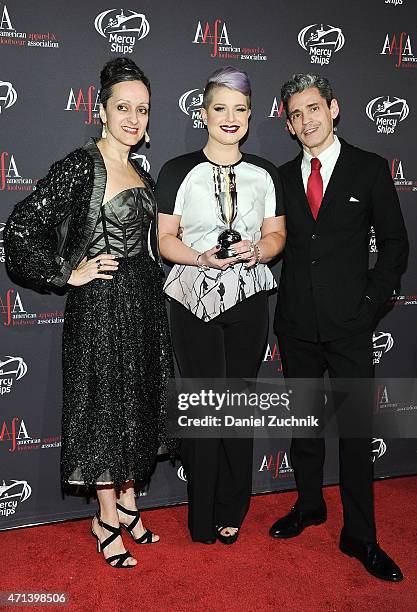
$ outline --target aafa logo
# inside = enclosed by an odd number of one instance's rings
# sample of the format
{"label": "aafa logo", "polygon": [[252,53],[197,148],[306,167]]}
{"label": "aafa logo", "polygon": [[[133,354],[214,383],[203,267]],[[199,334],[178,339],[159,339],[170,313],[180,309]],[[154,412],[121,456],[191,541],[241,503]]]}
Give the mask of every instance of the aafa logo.
{"label": "aafa logo", "polygon": [[181,111],[190,117],[192,121],[192,125],[194,129],[204,129],[205,127],[201,117],[201,110],[203,102],[203,90],[199,89],[193,89],[186,92],[180,96],[178,104]]}
{"label": "aafa logo", "polygon": [[59,44],[55,34],[49,31],[46,33],[18,31],[13,27],[9,12],[6,5],[4,5],[3,10],[0,9],[0,45],[18,46],[37,47],[58,48]]}
{"label": "aafa logo", "polygon": [[34,179],[21,176],[14,155],[6,151],[0,151],[0,191],[8,190],[9,191],[32,191],[37,181]]}
{"label": "aafa logo", "polygon": [[277,371],[281,373],[282,371],[282,366],[281,357],[279,352],[277,343],[276,342],[272,345],[268,343],[263,360],[263,362],[273,362],[276,366]]}
{"label": "aafa logo", "polygon": [[4,263],[5,261],[5,256],[4,245],[3,234],[5,226],[5,223],[1,222],[0,223],[0,263]]}
{"label": "aafa logo", "polygon": [[4,30],[15,31],[15,29],[12,24],[7,7],[8,6],[4,5],[3,10],[1,14],[0,25],[0,30]]}
{"label": "aafa logo", "polygon": [[97,125],[100,123],[99,112],[99,106],[100,102],[99,97],[100,92],[94,85],[90,85],[85,92],[81,87],[78,90],[70,89],[65,110],[68,111],[82,112],[87,114],[87,117],[84,122],[87,125]]}
{"label": "aafa logo", "polygon": [[198,44],[209,45],[212,47],[211,58],[220,58],[232,60],[243,60],[266,61],[265,49],[263,47],[234,45],[231,44],[226,23],[220,19],[216,19],[211,23],[207,21],[203,25],[201,21],[198,22],[192,44]]}
{"label": "aafa logo", "polygon": [[391,175],[393,179],[397,192],[408,192],[417,190],[417,181],[410,180],[405,177],[403,166],[403,163],[400,159],[394,158],[391,161]]}
{"label": "aafa logo", "polygon": [[283,477],[287,477],[293,474],[293,468],[291,467],[287,452],[280,449],[275,455],[271,454],[264,456],[258,471],[260,472],[265,471],[269,471],[271,475],[274,480]]}
{"label": "aafa logo", "polygon": [[132,160],[136,160],[138,161],[145,172],[149,173],[151,168],[149,160],[147,158],[145,154],[132,153],[130,157],[131,157]]}
{"label": "aafa logo", "polygon": [[0,487],[0,516],[6,517],[15,514],[18,504],[24,502],[30,497],[32,490],[27,481],[21,480],[9,480],[7,485],[3,479],[3,483]]}
{"label": "aafa logo", "polygon": [[397,58],[395,65],[396,68],[405,67],[403,68],[417,67],[417,58],[413,54],[410,35],[405,32],[402,32],[398,34],[393,33],[391,36],[387,32],[382,49],[380,53],[382,55],[389,55]]}
{"label": "aafa logo", "polygon": [[17,93],[13,86],[11,82],[4,81],[0,80],[0,116],[3,109],[7,109],[14,105],[17,99]]}
{"label": "aafa logo", "polygon": [[394,344],[394,340],[391,333],[387,332],[373,332],[373,364],[379,364],[383,355],[391,350]]}
{"label": "aafa logo", "polygon": [[375,122],[377,129],[377,133],[392,134],[394,132],[398,122],[401,122],[406,119],[409,113],[409,107],[406,100],[398,97],[380,96],[370,101],[366,107],[366,113],[369,119]]}
{"label": "aafa logo", "polygon": [[337,52],[344,46],[345,40],[345,36],[340,28],[332,25],[316,24],[311,24],[302,29],[298,35],[298,41],[301,47],[309,53],[310,57],[310,62],[314,64],[324,65],[329,64],[332,54]]}
{"label": "aafa logo", "polygon": [[217,19],[211,24],[207,21],[203,27],[200,21],[198,22],[193,42],[195,44],[208,44],[212,46],[213,50],[211,54],[211,58],[223,56],[218,52],[228,52],[231,48],[226,23],[219,19]]}
{"label": "aafa logo", "polygon": [[271,118],[280,118],[283,116],[284,112],[284,106],[283,102],[276,97],[274,97],[270,112],[268,116]]}
{"label": "aafa logo", "polygon": [[385,441],[381,438],[373,438],[372,441],[372,462],[374,462],[378,459],[379,459],[386,453],[387,447]]}
{"label": "aafa logo", "polygon": [[113,52],[126,54],[133,52],[136,41],[144,38],[149,34],[150,26],[145,14],[130,10],[121,9],[119,14],[117,9],[110,9],[101,13],[95,18],[94,25],[97,32],[111,43],[110,50]]}
{"label": "aafa logo", "polygon": [[14,417],[9,421],[3,421],[0,432],[0,442],[9,442],[10,444],[9,452],[14,452],[18,445],[28,443],[29,441],[33,441],[29,435],[24,421],[18,417]]}

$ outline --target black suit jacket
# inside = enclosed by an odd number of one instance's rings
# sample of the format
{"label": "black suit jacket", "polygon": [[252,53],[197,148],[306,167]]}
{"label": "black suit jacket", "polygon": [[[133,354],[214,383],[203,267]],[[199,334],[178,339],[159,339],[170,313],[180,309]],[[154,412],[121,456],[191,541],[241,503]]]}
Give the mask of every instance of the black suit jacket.
{"label": "black suit jacket", "polygon": [[[341,151],[325,193],[317,219],[312,216],[303,185],[301,170],[302,152],[294,159],[279,168],[283,186],[286,214],[287,236],[274,325],[277,332],[312,341],[328,341],[349,336],[373,328],[379,308],[387,301],[398,284],[406,265],[408,250],[407,236],[397,194],[390,173],[387,161],[381,157],[352,146],[341,139]],[[378,259],[373,269],[368,270],[369,247],[369,233],[371,224],[375,230],[378,252]]]}

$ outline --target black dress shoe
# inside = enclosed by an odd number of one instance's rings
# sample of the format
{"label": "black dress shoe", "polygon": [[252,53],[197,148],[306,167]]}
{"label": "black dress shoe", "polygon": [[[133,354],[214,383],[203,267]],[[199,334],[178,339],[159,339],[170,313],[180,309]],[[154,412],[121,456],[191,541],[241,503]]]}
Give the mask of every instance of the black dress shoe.
{"label": "black dress shoe", "polygon": [[376,542],[366,542],[346,535],[342,529],[340,539],[340,543],[339,547],[342,552],[347,555],[358,559],[369,573],[376,577],[387,581],[398,582],[403,579],[403,575],[400,569],[396,564],[379,546]]}
{"label": "black dress shoe", "polygon": [[318,508],[311,511],[298,511],[297,503],[287,515],[276,521],[269,531],[269,535],[274,538],[290,538],[298,536],[307,527],[313,525],[318,525],[326,521],[327,517],[327,509],[324,503]]}

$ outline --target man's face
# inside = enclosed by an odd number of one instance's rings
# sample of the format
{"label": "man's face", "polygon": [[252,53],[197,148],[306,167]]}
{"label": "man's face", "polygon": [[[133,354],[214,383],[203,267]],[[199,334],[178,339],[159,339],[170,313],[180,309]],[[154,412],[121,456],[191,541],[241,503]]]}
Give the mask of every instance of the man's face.
{"label": "man's face", "polygon": [[292,95],[288,103],[288,113],[287,126],[291,134],[296,136],[306,150],[314,156],[318,155],[329,146],[333,143],[333,122],[339,113],[339,108],[336,99],[332,99],[329,107],[325,98],[321,96],[319,90],[315,87],[310,87],[302,92]]}

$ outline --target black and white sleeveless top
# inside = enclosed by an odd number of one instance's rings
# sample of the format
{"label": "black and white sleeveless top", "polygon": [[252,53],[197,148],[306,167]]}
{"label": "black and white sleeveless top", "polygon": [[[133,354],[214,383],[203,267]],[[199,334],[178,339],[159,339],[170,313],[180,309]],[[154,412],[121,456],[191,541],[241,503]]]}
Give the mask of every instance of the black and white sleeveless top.
{"label": "black and white sleeveless top", "polygon": [[[214,190],[213,165],[201,150],[172,159],[164,165],[159,175],[156,191],[159,212],[181,216],[180,224],[183,229],[182,241],[201,253],[217,244],[219,234],[226,228],[218,213],[218,208]],[[214,269],[199,271],[197,266],[173,265],[165,284],[165,293],[171,298],[176,300],[204,321],[208,321],[255,293],[277,287],[270,269],[263,263],[249,270],[245,269],[243,264],[237,264],[224,271]],[[240,161],[233,165],[236,181],[238,215],[232,227],[241,233],[242,238],[257,242],[261,237],[261,227],[264,219],[284,214],[281,183],[275,166],[263,158],[243,153]]]}

